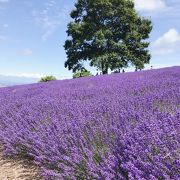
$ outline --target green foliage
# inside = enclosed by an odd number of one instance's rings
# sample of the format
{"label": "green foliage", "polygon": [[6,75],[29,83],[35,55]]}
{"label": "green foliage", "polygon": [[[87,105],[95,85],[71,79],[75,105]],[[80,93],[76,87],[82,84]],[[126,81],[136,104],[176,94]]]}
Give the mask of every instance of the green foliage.
{"label": "green foliage", "polygon": [[86,161],[83,161],[83,160],[78,164],[77,165],[75,172],[75,176],[77,180],[81,180],[88,179],[86,178],[91,175],[88,174]]}
{"label": "green foliage", "polygon": [[73,78],[77,78],[82,77],[92,76],[91,72],[86,70],[82,70],[84,71],[79,71],[73,74]]}
{"label": "green foliage", "polygon": [[44,76],[46,77],[42,77],[39,82],[46,82],[54,80],[55,80],[57,79],[53,76]]}
{"label": "green foliage", "polygon": [[108,71],[108,69],[114,70],[121,69],[130,65],[134,66],[138,69],[143,69],[145,64],[149,63],[151,57],[148,50],[149,42],[144,41],[149,38],[149,35],[152,29],[152,24],[150,20],[139,16],[134,7],[134,2],[131,0],[95,0],[97,1],[89,0],[78,0],[75,5],[75,9],[70,14],[73,21],[70,23],[68,25],[67,33],[70,38],[66,41],[64,47],[66,51],[67,56],[67,60],[65,63],[65,67],[74,72],[81,70],[83,66],[83,61],[90,61],[90,65],[96,67],[104,73],[105,75]]}

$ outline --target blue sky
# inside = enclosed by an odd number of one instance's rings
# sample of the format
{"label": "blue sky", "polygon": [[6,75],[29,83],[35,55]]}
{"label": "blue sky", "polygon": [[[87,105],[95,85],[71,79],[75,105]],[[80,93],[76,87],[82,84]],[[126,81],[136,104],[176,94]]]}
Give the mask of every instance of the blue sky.
{"label": "blue sky", "polygon": [[[30,77],[39,77],[45,75],[54,75],[59,78],[67,78],[71,77],[71,72],[64,68],[64,63],[66,59],[66,55],[63,47],[64,42],[67,38],[66,34],[67,24],[70,20],[69,13],[74,7],[75,0],[0,0],[0,74]],[[180,7],[180,0],[135,0],[136,8],[141,15],[149,17],[153,22],[154,28],[150,37],[151,46],[149,48],[152,54],[151,64],[146,67],[149,68],[152,64],[155,68],[180,65]],[[94,69],[90,68],[89,69],[95,73]]]}

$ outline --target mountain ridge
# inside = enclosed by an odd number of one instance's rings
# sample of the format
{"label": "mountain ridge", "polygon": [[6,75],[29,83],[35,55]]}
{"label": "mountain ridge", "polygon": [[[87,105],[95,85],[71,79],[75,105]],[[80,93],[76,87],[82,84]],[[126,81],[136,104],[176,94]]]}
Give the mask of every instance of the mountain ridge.
{"label": "mountain ridge", "polygon": [[24,77],[22,76],[23,77],[7,75],[0,74],[0,87],[3,87],[16,85],[25,84],[29,84],[33,83],[38,82],[39,78]]}

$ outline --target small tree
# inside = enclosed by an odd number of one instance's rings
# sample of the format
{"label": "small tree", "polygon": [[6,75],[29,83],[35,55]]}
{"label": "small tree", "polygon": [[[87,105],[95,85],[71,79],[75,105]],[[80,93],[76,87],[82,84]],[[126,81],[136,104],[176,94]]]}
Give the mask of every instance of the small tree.
{"label": "small tree", "polygon": [[78,0],[75,5],[75,9],[70,14],[73,21],[68,24],[68,28],[67,33],[70,39],[66,40],[64,47],[66,51],[67,56],[67,60],[65,63],[65,67],[74,72],[79,71],[83,66],[83,61],[90,61],[90,65],[98,68],[104,74],[108,73],[108,69],[115,70],[124,68],[131,65],[140,68],[144,68],[145,64],[149,63],[151,57],[148,50],[149,42],[144,41],[149,38],[149,35],[152,29],[152,25],[151,21],[140,16],[136,11],[134,7],[134,1],[132,0]]}
{"label": "small tree", "polygon": [[46,82],[54,80],[55,80],[57,79],[53,76],[44,76],[46,77],[42,77],[39,82]]}
{"label": "small tree", "polygon": [[91,72],[86,70],[82,70],[77,72],[76,71],[73,75],[73,78],[77,78],[82,77],[92,76]]}

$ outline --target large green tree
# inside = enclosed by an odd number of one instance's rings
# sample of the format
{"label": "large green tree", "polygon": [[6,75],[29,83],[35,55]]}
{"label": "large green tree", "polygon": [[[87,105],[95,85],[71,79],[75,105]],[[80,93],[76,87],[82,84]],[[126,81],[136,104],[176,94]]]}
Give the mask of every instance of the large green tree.
{"label": "large green tree", "polygon": [[74,72],[83,68],[83,61],[90,61],[90,65],[96,67],[104,73],[105,75],[108,71],[108,69],[114,70],[133,65],[138,69],[143,69],[145,64],[149,63],[151,57],[148,50],[149,43],[145,40],[149,38],[149,35],[152,29],[152,22],[148,19],[141,17],[136,11],[134,7],[134,2],[131,0],[78,0],[75,5],[75,9],[70,14],[73,21],[68,24],[68,28],[67,33],[70,38],[66,41],[64,47],[66,51],[67,56],[67,60],[65,63],[65,67]]}

